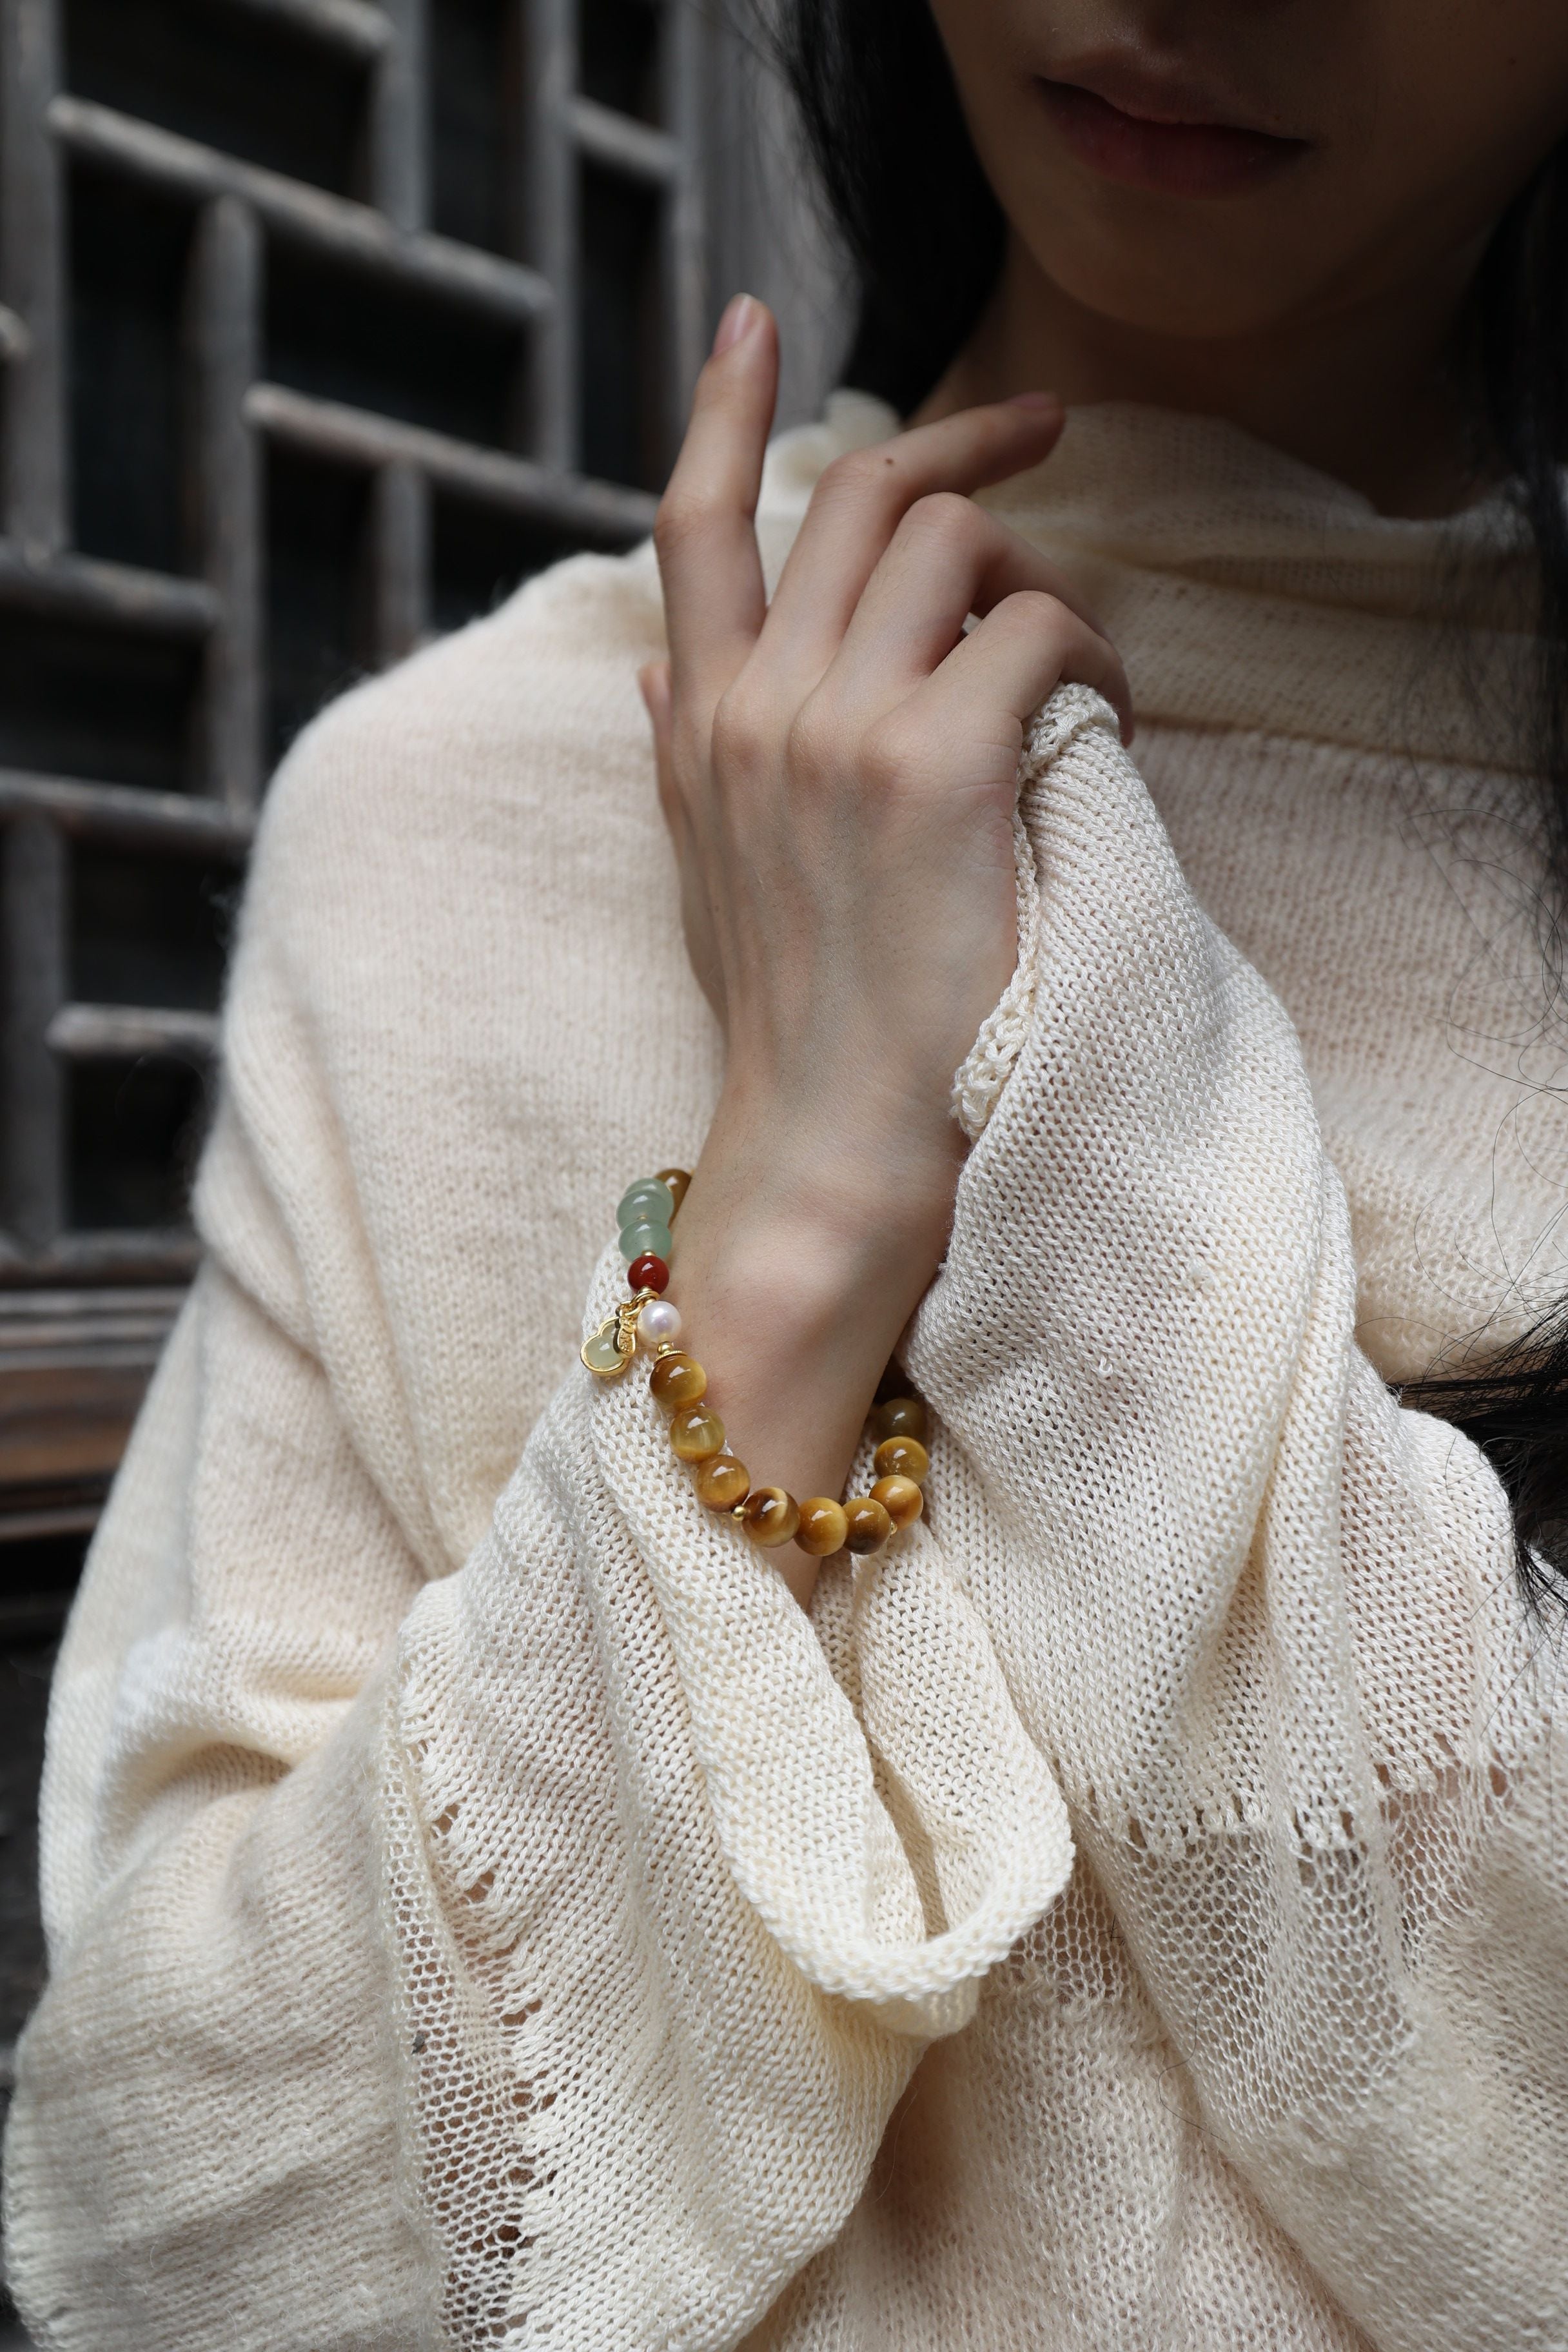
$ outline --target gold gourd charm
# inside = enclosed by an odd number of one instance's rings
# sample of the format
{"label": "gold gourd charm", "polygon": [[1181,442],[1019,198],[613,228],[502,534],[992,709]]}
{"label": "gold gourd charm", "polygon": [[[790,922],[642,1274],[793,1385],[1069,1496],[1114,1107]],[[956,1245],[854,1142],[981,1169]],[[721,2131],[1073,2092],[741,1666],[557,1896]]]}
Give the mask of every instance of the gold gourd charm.
{"label": "gold gourd charm", "polygon": [[637,1318],[646,1298],[654,1296],[651,1292],[616,1306],[583,1345],[579,1354],[584,1366],[600,1379],[617,1379],[632,1362],[636,1351]]}

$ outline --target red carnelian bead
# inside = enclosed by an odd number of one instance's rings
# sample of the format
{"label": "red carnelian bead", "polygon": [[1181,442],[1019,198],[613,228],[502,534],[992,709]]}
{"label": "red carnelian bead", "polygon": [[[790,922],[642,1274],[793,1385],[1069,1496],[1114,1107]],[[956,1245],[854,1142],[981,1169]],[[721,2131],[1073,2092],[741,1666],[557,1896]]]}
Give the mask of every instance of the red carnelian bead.
{"label": "red carnelian bead", "polygon": [[669,1269],[662,1258],[650,1253],[639,1256],[631,1262],[627,1270],[628,1284],[633,1292],[645,1289],[662,1294],[668,1285]]}

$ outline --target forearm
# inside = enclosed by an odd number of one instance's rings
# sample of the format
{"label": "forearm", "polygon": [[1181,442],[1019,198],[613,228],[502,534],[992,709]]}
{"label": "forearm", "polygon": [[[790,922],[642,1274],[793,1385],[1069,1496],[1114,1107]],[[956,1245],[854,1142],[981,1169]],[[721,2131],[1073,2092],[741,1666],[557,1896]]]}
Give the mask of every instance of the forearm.
{"label": "forearm", "polygon": [[[874,1116],[861,1117],[851,1138],[816,1135],[743,1087],[727,1087],[674,1230],[671,1295],[680,1307],[683,1344],[698,1356],[709,1376],[708,1399],[724,1421],[727,1442],[758,1484],[780,1485],[796,1497],[841,1495],[879,1379],[941,1259],[963,1143],[952,1122],[932,1117],[918,1147]],[[820,1563],[792,1543],[771,1555],[796,1599],[808,1606]],[[863,1112],[875,1101],[868,1088],[859,1097]]]}

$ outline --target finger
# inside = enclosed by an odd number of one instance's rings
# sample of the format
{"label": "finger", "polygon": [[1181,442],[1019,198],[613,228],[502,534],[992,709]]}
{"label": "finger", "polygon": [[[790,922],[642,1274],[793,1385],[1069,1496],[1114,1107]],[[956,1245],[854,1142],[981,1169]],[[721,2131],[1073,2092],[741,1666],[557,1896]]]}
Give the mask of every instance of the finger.
{"label": "finger", "polygon": [[1020,399],[964,411],[836,460],[819,480],[773,595],[763,632],[767,656],[799,695],[810,690],[837,649],[873,571],[904,515],[918,499],[940,492],[971,493],[1045,459],[1059,436],[1064,420],[1061,405],[1047,395],[1030,395],[1031,405]]}
{"label": "finger", "polygon": [[916,737],[928,730],[931,744],[958,743],[973,737],[975,711],[988,709],[1018,724],[1019,731],[1060,683],[1079,683],[1101,694],[1118,715],[1124,744],[1132,740],[1133,719],[1131,696],[1121,660],[1108,640],[1055,598],[1027,589],[1004,598],[960,643],[901,707],[899,726],[908,722]]}
{"label": "finger", "polygon": [[953,651],[970,614],[985,614],[1006,597],[1026,591],[1049,595],[1100,635],[1104,634],[1071,583],[1027,541],[968,499],[954,493],[940,493],[919,500],[904,516],[872,574],[820,689],[836,705],[879,711],[891,708]]}
{"label": "finger", "polygon": [[638,684],[649,719],[654,744],[658,796],[667,822],[670,822],[670,803],[674,788],[672,751],[673,716],[669,663],[666,659],[647,664],[637,674]]}
{"label": "finger", "polygon": [[689,427],[657,514],[654,534],[665,598],[674,695],[698,694],[715,701],[754,643],[765,614],[765,591],[753,524],[765,447],[775,404],[778,372],[777,330],[770,310],[751,296],[737,296],[723,314],[712,352],[698,380]]}
{"label": "finger", "polygon": [[672,754],[673,709],[669,664],[662,660],[647,665],[638,673],[638,683],[648,714],[654,738],[658,799],[677,859],[682,925],[692,971],[722,1028],[727,1020],[723,976],[692,832],[690,813],[676,784]]}
{"label": "finger", "polygon": [[638,674],[638,683],[648,715],[654,741],[656,788],[660,810],[684,880],[694,863],[691,813],[678,787],[673,752],[674,714],[669,663],[664,659],[647,665]]}

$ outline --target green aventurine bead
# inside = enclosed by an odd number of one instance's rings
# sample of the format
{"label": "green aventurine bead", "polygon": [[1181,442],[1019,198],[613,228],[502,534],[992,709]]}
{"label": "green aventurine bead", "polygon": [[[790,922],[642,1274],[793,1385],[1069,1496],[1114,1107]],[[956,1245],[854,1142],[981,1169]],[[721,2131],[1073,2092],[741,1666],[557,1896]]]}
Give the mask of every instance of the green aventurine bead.
{"label": "green aventurine bead", "polygon": [[628,1265],[641,1255],[652,1254],[668,1263],[672,1250],[672,1238],[668,1223],[638,1223],[622,1230],[619,1237],[621,1253]]}
{"label": "green aventurine bead", "polygon": [[617,1225],[622,1228],[644,1223],[668,1226],[673,1213],[673,1201],[668,1187],[654,1177],[635,1182],[621,1200],[616,1212]]}

